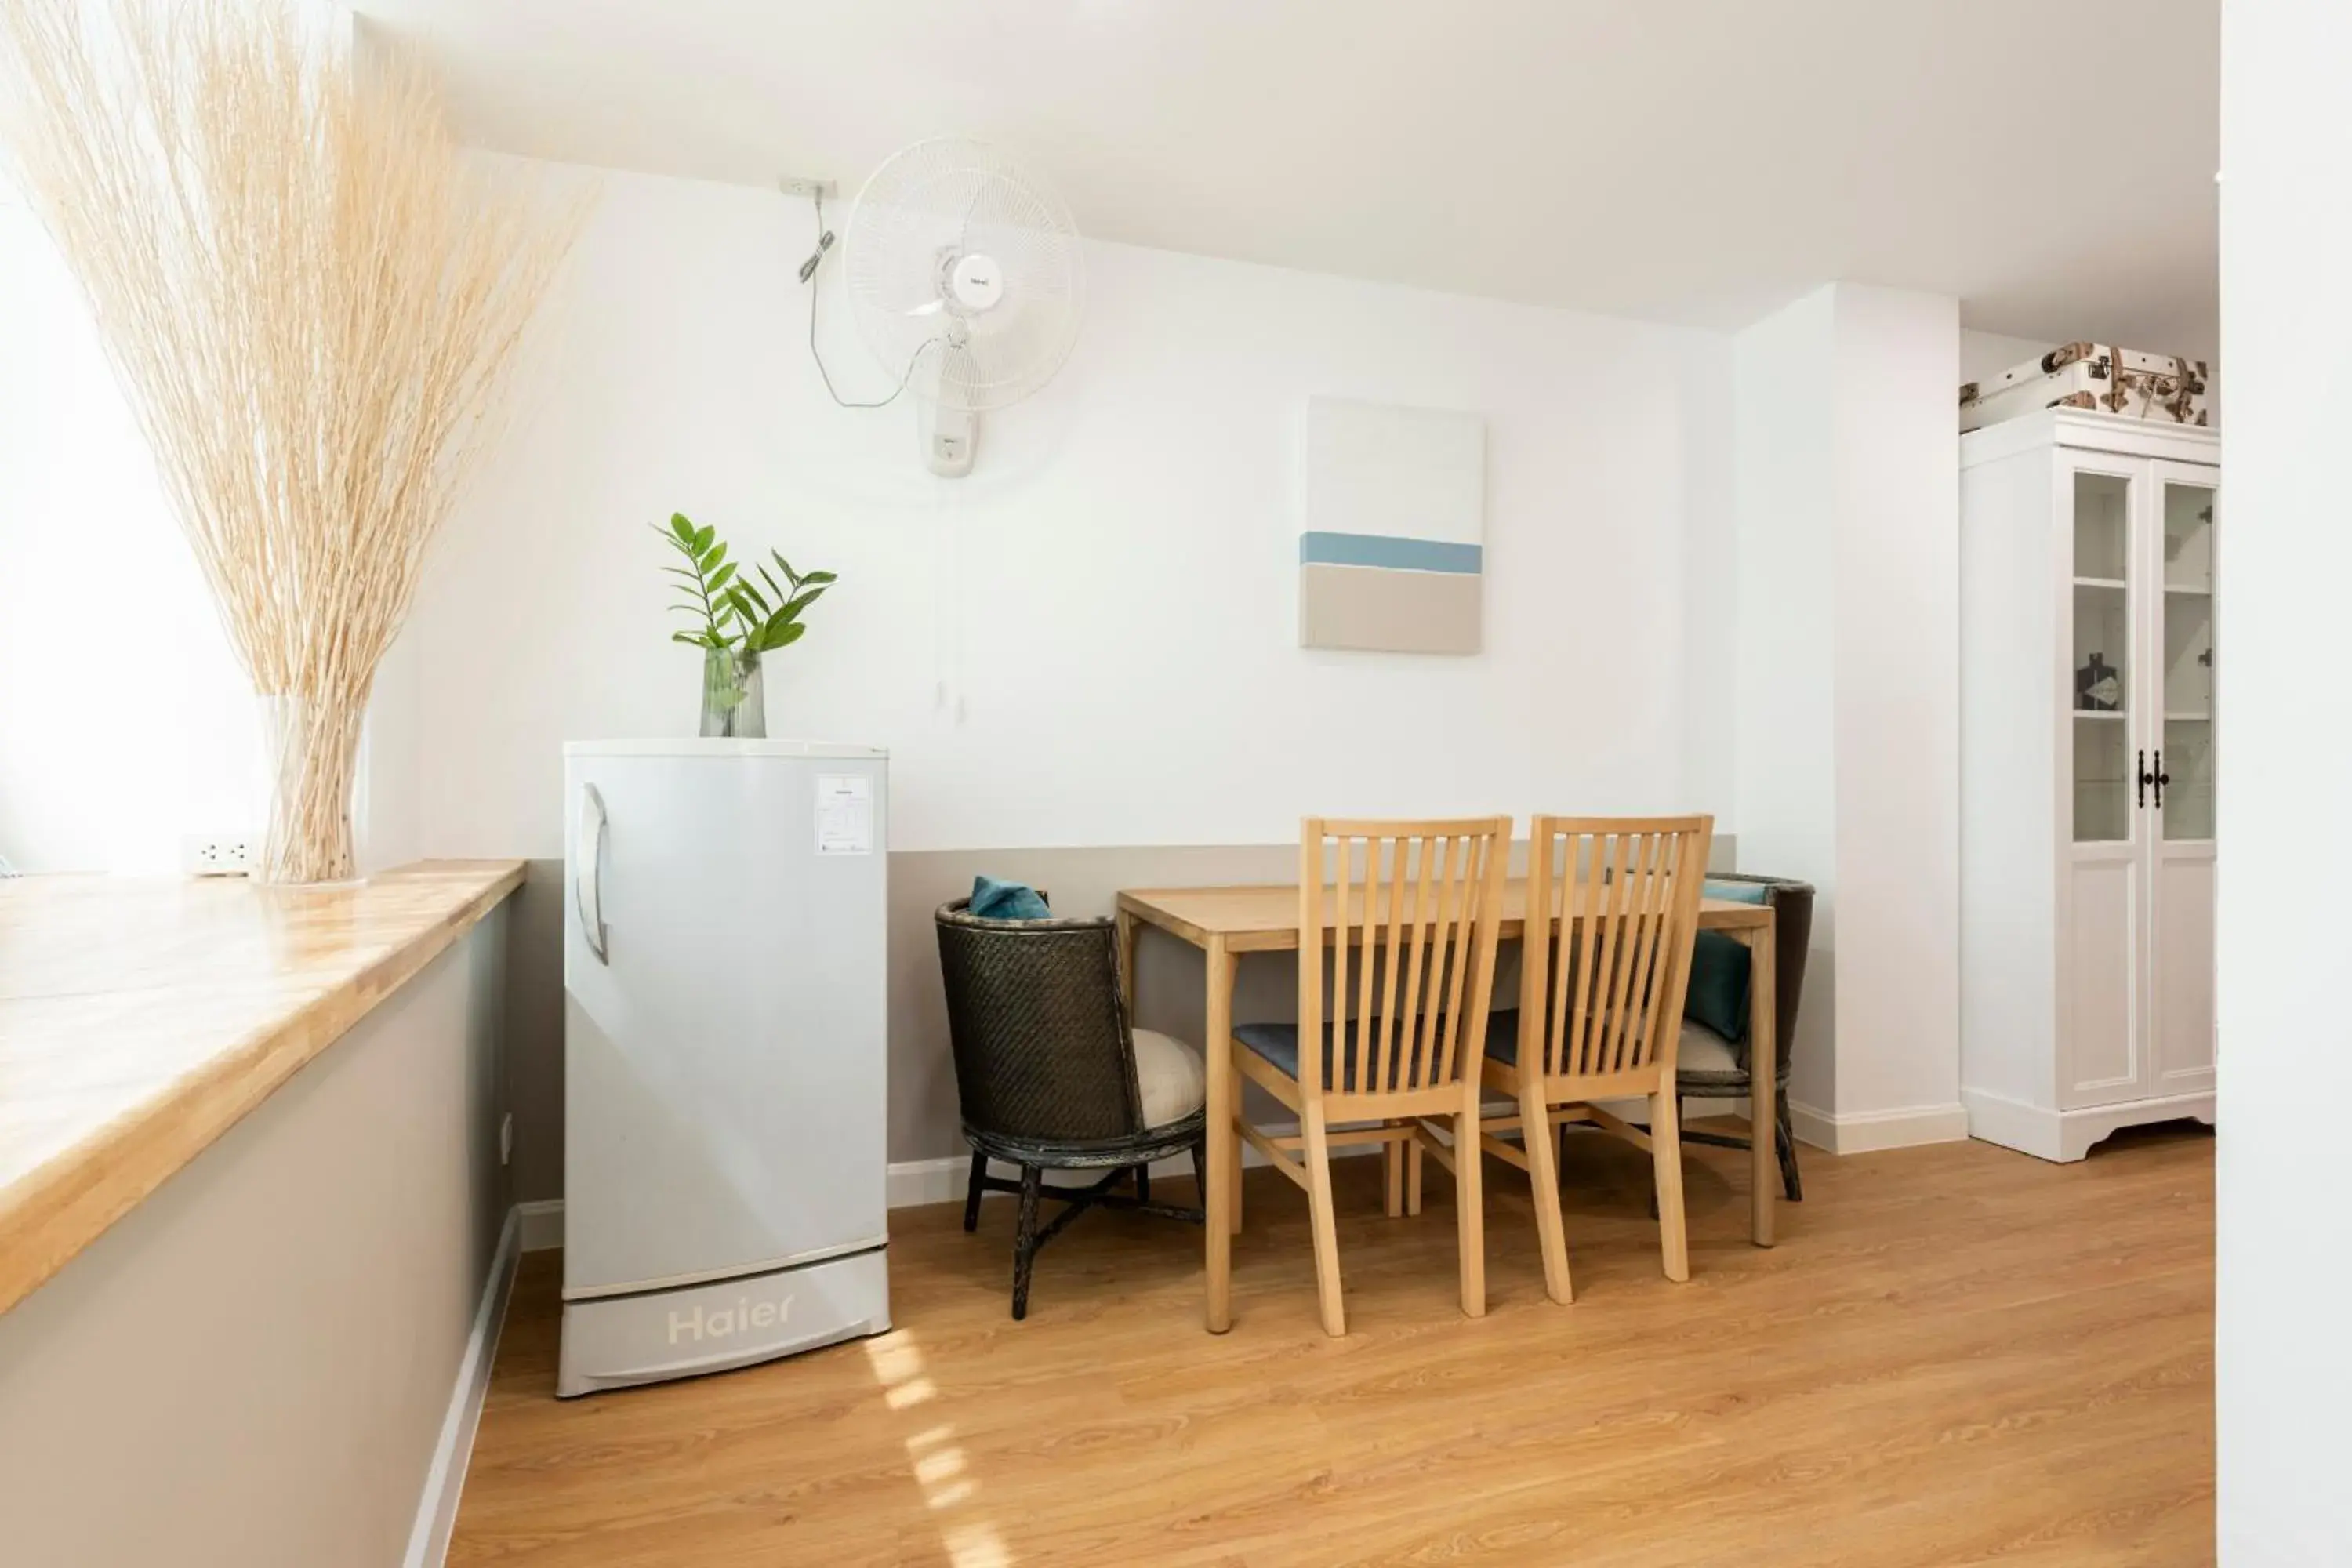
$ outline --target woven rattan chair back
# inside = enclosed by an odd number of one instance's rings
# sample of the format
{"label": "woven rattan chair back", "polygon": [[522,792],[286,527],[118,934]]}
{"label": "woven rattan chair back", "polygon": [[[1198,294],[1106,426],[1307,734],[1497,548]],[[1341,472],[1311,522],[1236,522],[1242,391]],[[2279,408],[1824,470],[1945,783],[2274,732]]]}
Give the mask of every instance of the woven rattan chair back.
{"label": "woven rattan chair back", "polygon": [[[1299,1084],[1308,1097],[1405,1095],[1460,1084],[1479,1072],[1504,892],[1511,819],[1496,817],[1397,822],[1310,818],[1302,825],[1300,877]],[[1333,1026],[1328,1076],[1320,1042],[1327,1016]]]}
{"label": "woven rattan chair back", "polygon": [[1712,817],[1592,818],[1537,816],[1531,826],[1527,896],[1528,910],[1549,910],[1559,922],[1552,941],[1528,941],[1523,956],[1518,1064],[1522,1071],[1538,1063],[1547,1081],[1602,1080],[1627,1092],[1650,1092],[1662,1074],[1670,1084],[1712,832]]}
{"label": "woven rattan chair back", "polygon": [[1135,1137],[1145,1131],[1131,1032],[1120,996],[1115,923],[1108,918],[1008,921],[973,918],[960,900],[939,910],[936,919],[950,1037],[963,1122],[979,1134],[1035,1144],[1076,1144]]}

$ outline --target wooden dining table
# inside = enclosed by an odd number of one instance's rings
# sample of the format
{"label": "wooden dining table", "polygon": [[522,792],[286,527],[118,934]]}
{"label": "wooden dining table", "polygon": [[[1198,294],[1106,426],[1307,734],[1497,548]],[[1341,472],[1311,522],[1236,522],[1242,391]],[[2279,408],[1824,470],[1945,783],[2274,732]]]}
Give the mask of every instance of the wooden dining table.
{"label": "wooden dining table", "polygon": [[[1294,884],[1121,890],[1117,910],[1121,972],[1129,1017],[1136,1017],[1137,948],[1142,929],[1151,927],[1201,950],[1205,956],[1206,1181],[1204,1195],[1206,1323],[1212,1332],[1224,1332],[1231,1327],[1231,1262],[1240,1167],[1234,1119],[1237,1082],[1232,1058],[1233,1003],[1237,958],[1246,952],[1296,951],[1299,944],[1299,889]],[[1769,906],[1708,898],[1702,900],[1698,929],[1719,931],[1747,946],[1752,954],[1749,1001],[1750,1061],[1771,1065],[1776,1060],[1774,916]],[[1759,1247],[1773,1246],[1779,1172],[1774,1144],[1776,1074],[1769,1069],[1751,1074],[1751,1239]],[[1523,938],[1528,924],[1526,880],[1513,878],[1507,886],[1499,935],[1505,942]],[[1556,906],[1545,919],[1555,933],[1561,916]]]}

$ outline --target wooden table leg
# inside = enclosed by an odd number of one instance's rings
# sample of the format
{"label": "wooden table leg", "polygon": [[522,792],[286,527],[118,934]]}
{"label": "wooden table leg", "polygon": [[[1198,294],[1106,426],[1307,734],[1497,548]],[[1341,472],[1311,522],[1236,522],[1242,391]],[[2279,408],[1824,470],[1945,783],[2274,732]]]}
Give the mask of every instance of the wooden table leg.
{"label": "wooden table leg", "polygon": [[1206,1285],[1205,1321],[1210,1332],[1223,1333],[1231,1327],[1230,1290],[1236,1142],[1231,1031],[1234,963],[1222,938],[1212,936],[1206,950],[1206,998],[1203,1053],[1206,1072],[1207,1194],[1205,1205]]}
{"label": "wooden table leg", "polygon": [[1775,1037],[1777,1010],[1775,932],[1769,923],[1746,932],[1751,957],[1751,992],[1749,1025],[1751,1075],[1751,1166],[1752,1241],[1759,1247],[1774,1246],[1780,1173],[1776,1144],[1778,1123],[1776,1106],[1778,1048]]}
{"label": "wooden table leg", "polygon": [[1137,963],[1140,924],[1128,912],[1121,910],[1115,916],[1120,979],[1129,1024],[1131,1029],[1139,1024],[1137,1010],[1138,995]]}

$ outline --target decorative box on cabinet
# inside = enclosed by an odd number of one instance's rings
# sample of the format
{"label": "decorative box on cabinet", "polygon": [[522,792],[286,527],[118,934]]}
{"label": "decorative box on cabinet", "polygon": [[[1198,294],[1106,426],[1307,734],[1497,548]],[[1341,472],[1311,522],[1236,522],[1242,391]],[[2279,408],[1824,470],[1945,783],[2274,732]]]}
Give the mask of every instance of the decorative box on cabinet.
{"label": "decorative box on cabinet", "polygon": [[1971,1135],[2053,1160],[2074,1161],[2121,1127],[2187,1117],[2214,1120],[2213,921],[2215,744],[2213,542],[2221,471],[2216,433],[2061,408],[1988,426],[1961,437],[1961,1076]]}
{"label": "decorative box on cabinet", "polygon": [[2210,423],[2206,362],[2084,342],[2063,344],[1994,376],[1965,384],[1959,388],[1960,428],[1962,432],[2050,408],[2093,409],[2203,428]]}

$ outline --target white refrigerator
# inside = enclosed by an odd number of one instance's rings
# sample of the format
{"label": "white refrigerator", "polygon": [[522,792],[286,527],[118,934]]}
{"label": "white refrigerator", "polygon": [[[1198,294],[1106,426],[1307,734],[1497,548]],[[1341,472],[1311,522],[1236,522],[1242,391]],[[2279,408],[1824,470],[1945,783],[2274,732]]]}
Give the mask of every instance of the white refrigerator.
{"label": "white refrigerator", "polygon": [[719,1371],[887,1330],[886,1082],[887,754],[877,748],[761,739],[573,742],[565,747],[565,1239],[559,1396]]}

